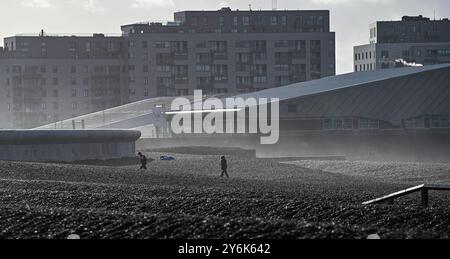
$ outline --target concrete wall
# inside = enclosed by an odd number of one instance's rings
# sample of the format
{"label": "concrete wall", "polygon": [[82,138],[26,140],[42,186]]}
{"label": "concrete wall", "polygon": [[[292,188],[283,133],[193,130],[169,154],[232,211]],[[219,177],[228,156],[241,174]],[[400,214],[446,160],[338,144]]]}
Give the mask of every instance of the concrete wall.
{"label": "concrete wall", "polygon": [[139,139],[141,135],[139,131],[123,130],[52,130],[54,131],[43,130],[35,131],[31,130],[29,131],[0,131],[0,160],[17,161],[62,161],[67,162],[85,160],[104,160],[131,157],[135,155],[135,142]]}
{"label": "concrete wall", "polygon": [[423,130],[405,130],[361,131],[319,131],[288,133],[281,133],[280,141],[275,145],[260,145],[258,135],[244,135],[176,138],[172,139],[153,139],[139,140],[138,149],[189,146],[203,146],[237,148],[256,150],[257,158],[300,158],[323,157],[329,158],[336,157],[345,157],[349,160],[376,161],[430,162],[435,163],[450,163],[450,129],[425,129]]}

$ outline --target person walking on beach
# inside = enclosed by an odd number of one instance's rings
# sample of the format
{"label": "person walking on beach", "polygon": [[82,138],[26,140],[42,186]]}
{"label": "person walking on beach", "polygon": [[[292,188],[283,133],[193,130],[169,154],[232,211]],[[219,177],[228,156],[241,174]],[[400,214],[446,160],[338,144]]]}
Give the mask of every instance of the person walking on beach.
{"label": "person walking on beach", "polygon": [[227,161],[224,155],[223,157],[222,155],[221,160],[221,166],[222,172],[221,177],[227,176],[225,177],[229,178],[229,176],[227,170],[228,164],[227,166]]}
{"label": "person walking on beach", "polygon": [[138,154],[140,158],[141,168],[139,169],[143,169],[146,170],[147,168],[147,157],[140,152]]}

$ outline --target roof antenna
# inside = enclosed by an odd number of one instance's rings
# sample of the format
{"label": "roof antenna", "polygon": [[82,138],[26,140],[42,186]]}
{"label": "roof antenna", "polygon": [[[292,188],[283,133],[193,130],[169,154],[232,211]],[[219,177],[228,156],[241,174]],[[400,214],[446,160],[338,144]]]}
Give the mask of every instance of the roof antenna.
{"label": "roof antenna", "polygon": [[278,5],[278,1],[276,0],[272,0],[272,10],[277,10]]}

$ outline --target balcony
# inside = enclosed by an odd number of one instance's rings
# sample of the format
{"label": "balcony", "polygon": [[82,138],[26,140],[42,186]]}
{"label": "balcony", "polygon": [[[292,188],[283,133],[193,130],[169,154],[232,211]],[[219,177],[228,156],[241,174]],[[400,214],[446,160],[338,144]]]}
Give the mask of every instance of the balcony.
{"label": "balcony", "polygon": [[228,58],[228,52],[213,52],[213,59],[216,60],[227,60]]}
{"label": "balcony", "polygon": [[187,75],[175,75],[174,78],[174,83],[177,84],[189,84],[189,79]]}

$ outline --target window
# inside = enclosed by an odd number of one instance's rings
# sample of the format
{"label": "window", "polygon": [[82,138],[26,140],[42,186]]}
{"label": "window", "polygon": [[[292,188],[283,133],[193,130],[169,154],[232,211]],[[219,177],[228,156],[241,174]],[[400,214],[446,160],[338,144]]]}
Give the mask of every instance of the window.
{"label": "window", "polygon": [[267,75],[267,65],[265,64],[255,64],[257,65],[252,65],[251,68],[252,68],[252,72],[257,75]]}
{"label": "window", "polygon": [[71,94],[72,97],[77,97],[77,89],[72,89]]}
{"label": "window", "polygon": [[147,49],[148,47],[148,42],[147,41],[143,41],[142,43],[142,47],[143,49]]}
{"label": "window", "polygon": [[326,130],[349,130],[353,129],[353,119],[351,118],[327,118],[323,120],[323,129]]}
{"label": "window", "polygon": [[277,86],[282,86],[287,85],[291,83],[290,77],[288,76],[278,76],[274,79],[276,79],[276,82]]}
{"label": "window", "polygon": [[233,17],[233,24],[234,26],[238,26],[238,20],[239,20],[237,16]]}
{"label": "window", "polygon": [[382,59],[383,58],[389,58],[389,51],[385,51],[387,50],[381,52]]}
{"label": "window", "polygon": [[77,102],[73,102],[72,105],[72,109],[74,110],[78,109],[78,105]]}
{"label": "window", "polygon": [[228,93],[228,89],[226,88],[218,88],[217,90],[216,88],[216,93],[219,94],[227,94]]}
{"label": "window", "polygon": [[450,55],[450,49],[440,49],[438,50],[437,51],[437,55],[440,56],[449,57]]}
{"label": "window", "polygon": [[202,26],[203,26],[207,27],[208,25],[208,17],[207,16],[203,16],[202,19]]}
{"label": "window", "polygon": [[75,78],[71,78],[71,85],[73,85],[73,86],[77,84],[77,80]]}
{"label": "window", "polygon": [[54,110],[58,110],[59,108],[59,103],[55,102],[53,104],[53,108]]}
{"label": "window", "polygon": [[84,89],[83,92],[83,96],[85,97],[89,97],[89,90],[88,89]]}
{"label": "window", "polygon": [[170,46],[170,42],[166,41],[159,41],[161,42],[156,42],[155,44],[155,48],[169,48]]}
{"label": "window", "polygon": [[187,76],[188,74],[188,66],[186,65],[176,65],[175,67],[175,71],[174,71],[175,76],[179,77],[182,76]]}
{"label": "window", "polygon": [[53,85],[56,86],[60,83],[59,82],[58,78],[53,78]]}
{"label": "window", "polygon": [[224,75],[228,74],[228,66],[226,65],[213,65],[213,70],[214,74]]}
{"label": "window", "polygon": [[53,74],[54,73],[58,73],[58,66],[53,66],[52,69]]}
{"label": "window", "polygon": [[248,16],[244,16],[243,19],[243,26],[249,26],[250,24],[250,17]]}
{"label": "window", "polygon": [[275,71],[289,71],[290,66],[287,64],[276,64],[275,67]]}
{"label": "window", "polygon": [[76,73],[77,71],[77,70],[76,66],[71,66],[71,73]]}
{"label": "window", "polygon": [[236,57],[237,63],[248,63],[249,61],[249,53],[245,52],[241,52],[243,53],[236,53]]}
{"label": "window", "polygon": [[149,79],[150,78],[146,77],[144,79],[144,85],[148,85],[149,83]]}
{"label": "window", "polygon": [[450,115],[432,115],[431,118],[431,127],[434,128],[450,128]]}
{"label": "window", "polygon": [[227,52],[228,48],[228,42],[226,41],[211,41],[210,43],[212,51],[217,52]]}
{"label": "window", "polygon": [[167,65],[163,65],[165,66],[157,66],[156,69],[157,72],[170,72],[171,70],[171,66]]}
{"label": "window", "polygon": [[267,81],[267,76],[254,76],[253,78],[253,82],[256,84],[266,83]]}
{"label": "window", "polygon": [[419,116],[421,117],[417,117],[404,120],[404,127],[406,128],[417,129],[421,129],[425,128],[425,117],[423,116]]}
{"label": "window", "polygon": [[209,65],[197,65],[196,67],[196,71],[199,72],[210,72],[211,70],[211,66]]}
{"label": "window", "polygon": [[283,16],[282,15],[281,20],[282,25],[287,25],[287,16]]}
{"label": "window", "polygon": [[237,80],[236,80],[239,85],[251,85],[251,81],[250,77],[246,76],[241,76],[237,77]]}
{"label": "window", "polygon": [[193,26],[197,26],[198,24],[198,17],[192,17],[191,24]]}
{"label": "window", "polygon": [[359,121],[359,128],[363,130],[378,129],[380,128],[380,121],[378,120],[374,120],[366,118],[360,118]]}
{"label": "window", "polygon": [[274,26],[278,25],[278,17],[274,16],[271,16],[270,21],[271,21],[271,25]]}
{"label": "window", "polygon": [[144,89],[144,96],[148,97],[149,95],[149,90],[148,89]]}

